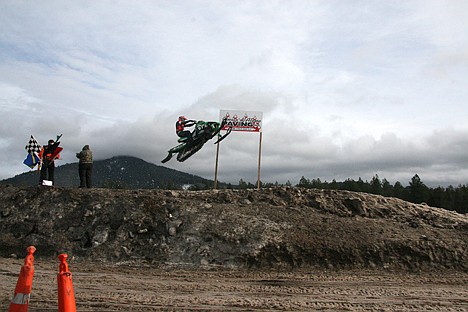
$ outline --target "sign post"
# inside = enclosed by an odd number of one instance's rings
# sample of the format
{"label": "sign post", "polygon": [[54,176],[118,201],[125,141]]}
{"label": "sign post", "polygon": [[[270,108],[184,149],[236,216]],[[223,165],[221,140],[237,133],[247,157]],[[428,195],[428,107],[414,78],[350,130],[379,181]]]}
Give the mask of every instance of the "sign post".
{"label": "sign post", "polygon": [[[220,141],[217,145],[216,157],[215,168],[215,172],[214,185],[214,189],[217,189],[217,184],[218,180],[217,182],[218,168],[218,162],[220,146]],[[218,136],[220,135],[219,133]]]}
{"label": "sign post", "polygon": [[261,162],[261,156],[262,138],[262,132],[260,132],[259,145],[258,163],[258,172],[257,185],[257,189],[260,190],[261,186],[260,174]]}
{"label": "sign post", "polygon": [[[232,127],[232,131],[251,132],[256,132],[260,134],[258,164],[257,187],[259,191],[261,185],[260,174],[261,156],[262,134],[262,127],[263,113],[256,111],[248,111],[226,110],[220,110],[220,121],[226,119],[226,123],[221,130],[226,130]],[[216,158],[215,171],[214,188],[217,189],[217,183],[218,167],[220,143],[218,143],[217,150]]]}

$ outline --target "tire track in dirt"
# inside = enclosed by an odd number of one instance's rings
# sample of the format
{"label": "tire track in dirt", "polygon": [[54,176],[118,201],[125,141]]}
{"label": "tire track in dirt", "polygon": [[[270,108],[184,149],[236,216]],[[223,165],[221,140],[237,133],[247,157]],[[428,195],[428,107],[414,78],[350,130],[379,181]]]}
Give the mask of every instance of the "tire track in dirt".
{"label": "tire track in dirt", "polygon": [[[222,270],[218,268],[189,269],[179,268],[154,268],[147,266],[122,266],[98,263],[89,263],[80,262],[70,264],[78,311],[159,311],[163,310],[180,311],[309,311],[317,310],[324,311],[468,311],[468,272],[415,273],[378,271],[307,271],[287,272]],[[57,307],[56,297],[58,264],[51,260],[36,259],[35,274],[30,306],[30,311],[56,311]],[[21,260],[0,258],[0,311],[7,310],[22,262]]]}

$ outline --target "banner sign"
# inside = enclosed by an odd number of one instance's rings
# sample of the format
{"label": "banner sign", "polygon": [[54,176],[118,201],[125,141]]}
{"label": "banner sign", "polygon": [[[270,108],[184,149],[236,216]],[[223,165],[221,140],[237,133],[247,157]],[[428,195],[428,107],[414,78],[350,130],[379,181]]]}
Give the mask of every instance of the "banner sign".
{"label": "banner sign", "polygon": [[220,130],[227,130],[228,128],[232,128],[232,131],[258,132],[261,132],[261,129],[263,114],[262,112],[248,111],[223,110],[222,110],[220,112],[220,118],[221,122],[225,117],[228,123]]}

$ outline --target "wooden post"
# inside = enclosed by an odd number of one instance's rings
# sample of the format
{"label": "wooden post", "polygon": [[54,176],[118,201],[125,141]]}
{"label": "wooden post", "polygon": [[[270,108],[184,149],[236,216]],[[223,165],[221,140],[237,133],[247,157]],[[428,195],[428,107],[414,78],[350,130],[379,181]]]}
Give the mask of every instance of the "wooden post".
{"label": "wooden post", "polygon": [[[218,179],[218,164],[219,154],[220,146],[220,142],[217,143],[217,148],[215,164],[215,170],[214,185],[214,189],[217,189]],[[218,133],[218,137],[220,136]]]}
{"label": "wooden post", "polygon": [[261,186],[260,173],[261,161],[261,157],[262,139],[262,132],[260,131],[259,147],[258,164],[258,174],[257,189],[260,190]]}

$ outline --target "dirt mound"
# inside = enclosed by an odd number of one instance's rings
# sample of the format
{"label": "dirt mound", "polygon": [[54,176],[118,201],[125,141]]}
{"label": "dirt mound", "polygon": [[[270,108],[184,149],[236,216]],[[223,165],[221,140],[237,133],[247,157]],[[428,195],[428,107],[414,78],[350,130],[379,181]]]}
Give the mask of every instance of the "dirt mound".
{"label": "dirt mound", "polygon": [[314,267],[335,268],[379,268],[425,270],[446,268],[466,271],[468,267],[468,216],[437,208],[412,204],[398,199],[345,191],[287,188],[277,188],[257,190],[226,190],[192,191],[81,189],[38,187],[21,188],[2,185],[0,191],[0,256],[17,255],[22,258],[27,245],[36,245],[36,257],[56,256],[63,251],[78,260],[99,260],[119,262],[144,260],[154,264],[166,265],[170,264],[191,266],[214,265],[229,268],[255,267],[294,268]]}

